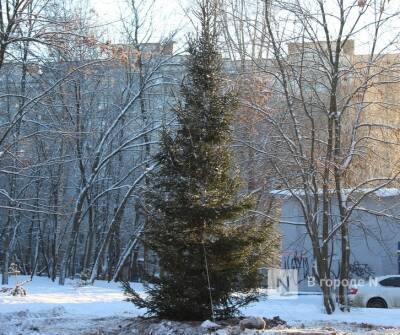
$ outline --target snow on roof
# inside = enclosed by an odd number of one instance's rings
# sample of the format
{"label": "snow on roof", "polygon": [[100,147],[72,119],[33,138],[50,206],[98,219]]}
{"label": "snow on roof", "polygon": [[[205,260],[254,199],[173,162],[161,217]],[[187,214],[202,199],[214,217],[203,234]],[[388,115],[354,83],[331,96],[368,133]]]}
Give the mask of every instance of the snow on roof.
{"label": "snow on roof", "polygon": [[[372,188],[354,189],[348,188],[343,190],[343,194],[347,195],[351,193],[355,193],[355,194],[372,192],[374,195],[381,198],[386,197],[392,197],[400,195],[400,188],[381,188],[377,190],[373,191],[374,189]],[[286,189],[282,189],[280,190],[274,190],[270,191],[270,194],[277,196],[286,198],[294,196],[300,196],[300,197],[305,195],[305,191],[301,189],[296,189],[292,190]],[[322,190],[319,190],[318,194],[322,194]],[[330,193],[334,193],[335,191],[331,189]]]}

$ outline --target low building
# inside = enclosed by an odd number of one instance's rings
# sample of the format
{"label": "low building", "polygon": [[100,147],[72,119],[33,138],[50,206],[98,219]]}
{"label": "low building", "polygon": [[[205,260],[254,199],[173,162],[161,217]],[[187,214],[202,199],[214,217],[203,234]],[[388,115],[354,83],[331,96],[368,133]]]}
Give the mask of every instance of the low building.
{"label": "low building", "polygon": [[[358,279],[393,274],[400,274],[400,209],[399,205],[400,199],[400,189],[389,188],[377,191],[367,196],[352,214],[349,226],[351,257],[350,255],[350,274],[352,278]],[[281,199],[281,209],[280,228],[282,235],[282,267],[288,269],[297,269],[300,290],[315,290],[307,284],[307,279],[315,273],[314,259],[310,240],[300,206],[297,198],[293,196],[290,191],[273,191],[274,196]],[[340,235],[338,232],[330,244],[331,251],[330,260],[332,267],[332,278],[339,278],[340,268],[340,256],[341,248]],[[337,206],[332,205],[330,214],[332,227],[337,224],[338,210]]]}

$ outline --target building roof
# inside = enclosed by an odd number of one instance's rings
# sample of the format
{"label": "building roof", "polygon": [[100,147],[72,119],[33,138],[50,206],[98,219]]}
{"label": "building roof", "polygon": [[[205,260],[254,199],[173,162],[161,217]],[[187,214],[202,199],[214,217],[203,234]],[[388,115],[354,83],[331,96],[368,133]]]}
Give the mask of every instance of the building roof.
{"label": "building roof", "polygon": [[[348,188],[343,190],[344,195],[348,195],[351,193],[359,194],[360,193],[370,193],[380,198],[400,196],[400,188],[382,188],[375,190],[375,188],[366,188],[360,189]],[[278,190],[274,190],[270,191],[270,194],[279,197],[285,198],[289,198],[295,196],[300,196],[300,197],[305,195],[305,191],[301,189],[296,189],[292,190],[286,189],[282,189]],[[335,190],[331,190],[330,193],[334,194]],[[319,190],[318,194],[322,194],[322,190]]]}

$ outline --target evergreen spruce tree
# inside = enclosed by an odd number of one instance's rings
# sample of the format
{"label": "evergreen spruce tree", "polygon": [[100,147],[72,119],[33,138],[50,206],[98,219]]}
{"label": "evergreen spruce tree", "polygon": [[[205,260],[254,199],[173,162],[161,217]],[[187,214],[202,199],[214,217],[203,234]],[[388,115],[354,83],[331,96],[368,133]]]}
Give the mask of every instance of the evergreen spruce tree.
{"label": "evergreen spruce tree", "polygon": [[268,231],[247,223],[241,216],[253,205],[250,197],[238,197],[240,185],[238,174],[233,168],[233,155],[229,148],[231,137],[231,124],[237,103],[236,96],[224,88],[221,70],[221,58],[216,46],[215,1],[200,0],[198,16],[201,25],[197,37],[189,40],[187,67],[187,76],[181,90],[183,99],[176,111],[179,127],[175,134],[163,131],[161,149],[157,157],[161,169],[153,175],[152,186],[147,198],[148,202],[154,210],[143,235],[143,242],[158,255],[161,274],[147,288],[147,299],[142,299],[125,283],[125,290],[131,300],[140,307],[147,308],[150,314],[163,318],[179,320],[199,320],[230,317],[237,313],[239,307],[255,299],[254,289],[259,286],[258,267],[262,265],[266,255],[255,251],[267,239]]}

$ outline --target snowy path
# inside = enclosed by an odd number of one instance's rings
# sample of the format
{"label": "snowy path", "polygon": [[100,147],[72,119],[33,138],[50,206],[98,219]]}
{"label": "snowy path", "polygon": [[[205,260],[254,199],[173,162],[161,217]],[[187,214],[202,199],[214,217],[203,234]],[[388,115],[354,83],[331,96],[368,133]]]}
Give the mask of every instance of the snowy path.
{"label": "snowy path", "polygon": [[[0,335],[10,335],[19,334],[23,335],[40,334],[52,335],[93,334],[122,334],[119,330],[131,323],[134,317],[142,315],[144,311],[138,309],[132,304],[125,301],[119,284],[97,281],[94,286],[77,287],[70,281],[63,287],[43,277],[35,277],[33,282],[26,284],[28,295],[25,297],[15,297],[0,295]],[[263,300],[242,310],[243,314],[270,318],[278,315],[284,320],[288,321],[290,325],[298,326],[303,324],[307,327],[320,326],[342,325],[341,328],[353,328],[344,324],[353,323],[392,327],[399,327],[398,331],[392,330],[386,334],[400,334],[400,309],[385,310],[363,309],[353,309],[350,314],[338,312],[330,316],[323,313],[320,296],[300,296],[296,299],[280,300]],[[134,288],[138,291],[142,290],[141,284],[134,284]],[[373,334],[383,334],[385,330],[381,330]],[[106,328],[107,332],[99,331]]]}

